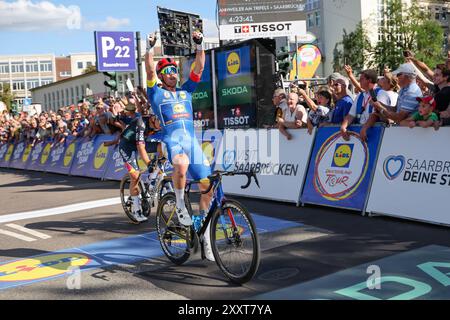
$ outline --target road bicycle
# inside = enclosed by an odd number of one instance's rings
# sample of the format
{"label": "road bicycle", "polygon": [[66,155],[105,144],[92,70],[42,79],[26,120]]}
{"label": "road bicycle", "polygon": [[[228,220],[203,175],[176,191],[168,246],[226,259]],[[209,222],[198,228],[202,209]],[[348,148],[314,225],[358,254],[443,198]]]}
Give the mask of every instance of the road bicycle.
{"label": "road bicycle", "polygon": [[[228,172],[216,171],[209,177],[210,187],[202,194],[206,194],[213,190],[213,198],[208,212],[200,224],[187,227],[180,224],[176,213],[176,201],[175,194],[171,192],[164,195],[159,202],[156,217],[156,225],[159,241],[165,254],[171,262],[181,265],[187,261],[192,253],[196,253],[200,246],[202,259],[205,259],[203,244],[204,236],[210,236],[213,254],[218,267],[231,282],[241,284],[250,281],[257,272],[260,261],[260,244],[255,224],[248,210],[238,201],[226,199],[222,187],[222,177],[227,176],[247,176],[247,184],[240,188],[245,189],[249,187],[253,178],[259,188],[259,184],[255,172]],[[194,217],[190,199],[190,192],[192,185],[201,183],[199,181],[192,181],[187,184],[185,192],[186,206],[190,215]],[[211,223],[210,234],[205,234],[209,222]]]}
{"label": "road bicycle", "polygon": [[[171,179],[166,173],[165,166],[167,159],[163,157],[161,158],[152,160],[152,164],[149,166],[158,171],[157,177],[151,181],[149,181],[146,175],[143,179],[142,171],[138,183],[140,201],[142,208],[142,213],[145,217],[149,217],[152,209],[155,205],[166,193],[174,191]],[[130,177],[128,173],[122,178],[120,185],[120,196],[123,209],[128,218],[135,224],[139,224],[139,223],[132,214],[132,199],[129,192],[130,182]]]}

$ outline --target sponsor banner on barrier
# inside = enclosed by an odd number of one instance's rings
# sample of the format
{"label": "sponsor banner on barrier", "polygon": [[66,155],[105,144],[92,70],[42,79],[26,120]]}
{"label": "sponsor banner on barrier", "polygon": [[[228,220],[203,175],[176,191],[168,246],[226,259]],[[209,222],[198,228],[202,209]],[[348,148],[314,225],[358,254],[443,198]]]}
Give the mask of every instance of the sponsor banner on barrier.
{"label": "sponsor banner on barrier", "polygon": [[435,223],[450,225],[450,216],[448,212],[448,204],[445,200],[450,192],[450,149],[446,147],[450,133],[450,128],[442,128],[438,131],[431,129],[388,128],[385,132],[379,156],[373,184],[367,209],[368,212],[383,214]]}
{"label": "sponsor banner on barrier", "polygon": [[113,150],[111,160],[109,164],[106,169],[105,176],[104,174],[104,179],[109,180],[121,180],[124,175],[128,173],[125,167],[124,162],[119,152],[119,146],[117,145]]}
{"label": "sponsor banner on barrier", "polygon": [[27,163],[25,167],[26,170],[39,171],[41,167],[38,167],[38,162],[39,164],[41,154],[46,143],[42,141],[37,143],[36,143],[32,149],[30,155],[29,155]]}
{"label": "sponsor banner on barrier", "polygon": [[20,166],[21,159],[26,147],[26,142],[23,141],[16,144],[10,160],[9,167],[11,168],[18,169],[19,164]]}
{"label": "sponsor banner on barrier", "polygon": [[55,144],[51,151],[50,156],[49,162],[46,170],[47,172],[64,174],[68,174],[70,171],[71,165],[75,156],[77,141],[74,137],[68,137],[64,143],[59,144]]}
{"label": "sponsor banner on barrier", "polygon": [[1,145],[0,150],[0,167],[7,167],[9,166],[9,162],[13,153],[14,149],[14,144],[8,143],[4,143],[6,144]]}
{"label": "sponsor banner on barrier", "polygon": [[104,147],[102,142],[114,140],[116,136],[108,135],[100,135],[91,140],[84,140],[80,142],[70,173],[73,175],[83,176],[95,178],[103,178],[106,169],[114,148],[112,147]]}
{"label": "sponsor banner on barrier", "polygon": [[368,142],[362,141],[359,134],[361,127],[349,127],[350,141],[345,141],[338,127],[325,127],[318,130],[312,154],[310,160],[306,182],[301,199],[301,203],[307,203],[363,211],[365,207],[376,158],[383,131],[383,127],[374,127],[368,131]]}
{"label": "sponsor banner on barrier", "polygon": [[248,172],[252,170],[256,172],[261,188],[257,187],[254,183],[245,191],[240,187],[246,183],[246,177],[224,177],[223,182],[224,191],[229,194],[297,203],[299,199],[309,157],[313,143],[314,137],[308,134],[306,130],[292,130],[293,139],[289,141],[276,130],[225,130],[223,139],[217,154],[215,169],[222,171],[231,171]]}
{"label": "sponsor banner on barrier", "polygon": [[25,169],[27,165],[29,159],[31,155],[31,153],[33,149],[33,145],[31,143],[27,143],[29,144],[26,144],[21,156],[20,157],[15,163],[15,168],[20,169]]}
{"label": "sponsor banner on barrier", "polygon": [[34,166],[35,171],[44,171],[44,173],[47,169],[48,163],[50,158],[50,154],[53,147],[53,141],[46,141],[42,146],[42,152],[41,152],[38,160]]}

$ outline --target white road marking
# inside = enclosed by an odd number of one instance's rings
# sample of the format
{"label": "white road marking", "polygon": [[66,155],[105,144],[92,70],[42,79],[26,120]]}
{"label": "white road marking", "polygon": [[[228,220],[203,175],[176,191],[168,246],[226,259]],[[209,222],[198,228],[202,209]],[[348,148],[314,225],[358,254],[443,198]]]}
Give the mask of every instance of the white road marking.
{"label": "white road marking", "polygon": [[4,230],[0,229],[0,234],[1,234],[13,237],[27,242],[31,242],[36,241],[36,239],[25,236],[17,233]]}
{"label": "white road marking", "polygon": [[12,214],[0,216],[0,223],[7,223],[15,221],[49,216],[58,215],[90,209],[108,206],[119,204],[121,203],[120,197],[112,198],[100,200],[81,203],[75,204],[59,207],[41,210],[26,212]]}
{"label": "white road marking", "polygon": [[7,224],[6,226],[20,231],[24,233],[27,233],[36,237],[43,239],[48,239],[52,237],[50,236],[45,234],[28,228],[19,225],[13,224]]}

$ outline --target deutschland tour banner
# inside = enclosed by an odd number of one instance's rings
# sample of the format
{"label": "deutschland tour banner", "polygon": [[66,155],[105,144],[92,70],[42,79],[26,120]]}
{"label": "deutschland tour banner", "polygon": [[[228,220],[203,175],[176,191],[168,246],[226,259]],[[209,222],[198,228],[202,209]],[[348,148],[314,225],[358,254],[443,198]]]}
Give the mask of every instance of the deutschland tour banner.
{"label": "deutschland tour banner", "polygon": [[39,158],[34,167],[36,171],[41,171],[45,172],[47,170],[50,157],[50,154],[53,147],[53,142],[54,141],[50,140],[43,143],[42,147],[42,151],[40,154]]}
{"label": "deutschland tour banner", "polygon": [[359,134],[361,127],[350,127],[348,131],[350,138],[347,142],[342,135],[339,127],[325,127],[318,130],[314,146],[310,160],[306,182],[300,202],[304,203],[349,209],[363,212],[365,208],[381,139],[384,128],[380,127],[374,127],[368,131],[368,142],[362,141]]}
{"label": "deutschland tour banner", "polygon": [[73,137],[68,137],[63,143],[59,143],[55,144],[50,153],[50,159],[48,165],[47,172],[64,174],[69,174],[70,170],[75,154],[77,144],[77,140]]}
{"label": "deutschland tour banner", "polygon": [[27,170],[35,171],[39,171],[38,164],[39,163],[41,154],[46,143],[47,142],[41,141],[36,143],[32,149],[25,168]]}
{"label": "deutschland tour banner", "polygon": [[26,142],[23,141],[18,143],[15,146],[15,148],[10,160],[9,167],[9,168],[20,169],[19,166],[20,166],[22,162],[21,159],[24,152],[26,148]]}
{"label": "deutschland tour banner", "polygon": [[13,153],[14,149],[14,144],[10,143],[5,143],[0,146],[0,167],[9,167],[9,163]]}
{"label": "deutschland tour banner", "polygon": [[31,153],[33,149],[33,145],[30,143],[27,144],[26,143],[23,151],[20,157],[16,162],[14,165],[15,165],[15,168],[20,169],[25,169],[28,163],[28,161],[31,155]]}

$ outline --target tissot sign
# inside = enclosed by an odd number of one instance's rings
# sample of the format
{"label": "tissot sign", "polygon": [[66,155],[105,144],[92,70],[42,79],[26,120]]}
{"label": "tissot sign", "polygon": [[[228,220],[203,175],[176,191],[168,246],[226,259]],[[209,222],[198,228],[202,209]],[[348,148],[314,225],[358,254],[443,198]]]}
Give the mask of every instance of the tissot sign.
{"label": "tissot sign", "polygon": [[219,2],[219,8],[220,36],[221,40],[248,39],[262,37],[280,37],[300,35],[306,34],[305,4],[305,0],[254,0],[250,1],[232,0],[223,0]]}
{"label": "tissot sign", "polygon": [[136,71],[136,65],[135,38],[133,32],[95,32],[96,55],[97,61],[97,70],[100,72],[115,71],[119,72],[128,71]]}

